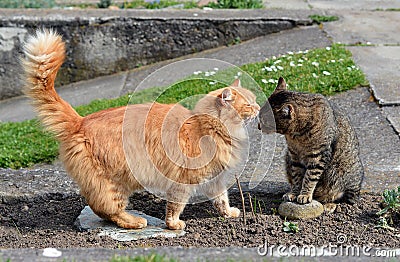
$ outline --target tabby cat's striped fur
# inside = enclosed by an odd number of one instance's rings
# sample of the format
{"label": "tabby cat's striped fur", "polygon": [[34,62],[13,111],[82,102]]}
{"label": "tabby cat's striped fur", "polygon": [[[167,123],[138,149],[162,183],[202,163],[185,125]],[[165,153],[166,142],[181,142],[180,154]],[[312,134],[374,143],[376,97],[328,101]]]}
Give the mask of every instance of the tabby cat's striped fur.
{"label": "tabby cat's striped fur", "polygon": [[285,135],[288,147],[286,158],[286,165],[287,177],[291,186],[291,191],[284,195],[284,201],[296,201],[302,204],[309,203],[313,198],[325,204],[325,208],[331,211],[337,206],[333,203],[339,201],[354,202],[359,194],[364,174],[363,168],[359,156],[359,147],[357,138],[347,116],[342,113],[323,96],[318,94],[311,94],[288,91],[284,79],[280,77],[276,91],[269,97],[268,101],[272,109],[275,120],[276,129],[270,121],[266,121],[268,106],[264,106],[260,112],[260,127],[265,133],[276,132]]}

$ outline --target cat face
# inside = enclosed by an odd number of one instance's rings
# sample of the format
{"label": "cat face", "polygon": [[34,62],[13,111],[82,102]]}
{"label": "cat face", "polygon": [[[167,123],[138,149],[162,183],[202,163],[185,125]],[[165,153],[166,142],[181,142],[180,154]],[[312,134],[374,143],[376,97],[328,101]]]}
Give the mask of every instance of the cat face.
{"label": "cat face", "polygon": [[240,117],[246,124],[257,117],[259,112],[260,108],[256,101],[256,96],[250,91],[246,89],[241,87],[239,79],[237,79],[228,87],[216,90],[209,94],[217,97],[217,107],[220,107],[221,112],[232,111],[231,109],[234,109],[236,115]]}
{"label": "cat face", "polygon": [[[277,87],[272,95],[268,98],[268,102],[261,108],[259,118],[259,128],[265,133],[271,133],[276,132],[282,134],[287,134],[294,123],[295,111],[295,106],[292,101],[291,97],[291,93],[287,91],[286,84],[285,80],[280,76]],[[271,109],[273,114],[274,120],[269,118]]]}

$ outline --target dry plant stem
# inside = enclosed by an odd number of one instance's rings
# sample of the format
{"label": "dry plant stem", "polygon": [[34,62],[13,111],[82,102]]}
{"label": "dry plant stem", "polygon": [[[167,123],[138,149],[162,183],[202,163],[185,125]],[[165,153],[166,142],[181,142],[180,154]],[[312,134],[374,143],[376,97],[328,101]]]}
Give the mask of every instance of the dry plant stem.
{"label": "dry plant stem", "polygon": [[243,193],[238,177],[235,175],[236,180],[240,194],[242,203],[243,215],[243,222],[245,226],[246,224],[245,209],[245,203]]}
{"label": "dry plant stem", "polygon": [[255,214],[252,202],[252,198],[249,192],[247,192],[248,196],[251,209],[251,213],[253,214],[253,217],[255,217]]}

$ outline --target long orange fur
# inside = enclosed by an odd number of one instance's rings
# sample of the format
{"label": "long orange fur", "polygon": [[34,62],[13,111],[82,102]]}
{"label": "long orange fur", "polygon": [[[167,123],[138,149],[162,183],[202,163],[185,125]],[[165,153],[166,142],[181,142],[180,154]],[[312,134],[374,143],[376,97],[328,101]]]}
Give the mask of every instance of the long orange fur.
{"label": "long orange fur", "polygon": [[144,218],[132,216],[125,211],[128,198],[135,190],[153,189],[164,193],[167,199],[166,224],[170,229],[183,229],[185,224],[179,217],[192,193],[192,187],[215,179],[215,183],[208,184],[200,190],[213,199],[214,205],[223,217],[237,217],[240,213],[238,209],[229,206],[227,191],[223,183],[217,179],[220,173],[237,165],[243,158],[244,144],[247,138],[243,124],[244,120],[253,119],[258,113],[259,109],[253,93],[241,87],[237,80],[232,86],[211,92],[199,101],[192,112],[178,104],[168,105],[153,103],[107,109],[84,117],[79,116],[75,110],[56,93],[54,83],[57,73],[65,58],[65,45],[60,36],[51,30],[38,30],[35,35],[30,36],[24,47],[25,57],[22,62],[26,77],[25,94],[31,98],[39,118],[46,130],[51,131],[60,142],[60,156],[68,173],[78,184],[82,194],[94,212],[101,217],[111,221],[124,228],[143,228],[148,224]]}

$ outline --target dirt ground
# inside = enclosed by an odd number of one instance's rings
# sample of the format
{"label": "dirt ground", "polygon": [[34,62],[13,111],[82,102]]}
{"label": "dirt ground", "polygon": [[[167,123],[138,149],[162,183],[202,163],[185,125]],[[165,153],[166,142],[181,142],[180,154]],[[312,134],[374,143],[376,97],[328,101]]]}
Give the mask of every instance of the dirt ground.
{"label": "dirt ground", "polygon": [[[188,205],[181,217],[187,222],[186,235],[178,238],[158,238],[126,242],[119,242],[105,236],[99,237],[97,232],[80,232],[74,225],[75,220],[86,203],[80,196],[55,196],[50,200],[35,199],[28,202],[20,201],[7,204],[0,204],[0,248],[39,248],[52,247],[61,248],[84,247],[127,248],[138,247],[178,246],[189,247],[257,247],[266,243],[278,245],[314,245],[319,246],[331,244],[356,245],[366,245],[370,247],[398,247],[400,242],[400,218],[396,217],[394,223],[395,230],[389,230],[376,227],[378,219],[376,212],[380,210],[381,196],[370,194],[362,194],[358,202],[354,205],[340,204],[336,212],[332,214],[325,214],[318,218],[298,222],[299,233],[287,233],[283,231],[283,225],[284,219],[275,213],[281,200],[281,195],[260,194],[254,195],[260,201],[261,211],[258,207],[255,217],[247,211],[247,223],[244,227],[242,218],[232,219],[224,219],[219,217],[209,202],[192,205]],[[147,193],[142,193],[131,196],[131,203],[135,203],[135,208],[160,219],[164,219],[165,202]],[[232,205],[241,208],[241,203],[239,193],[233,192],[230,197]],[[250,208],[249,202],[246,195],[246,207]],[[338,241],[339,234],[346,239]]]}

